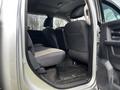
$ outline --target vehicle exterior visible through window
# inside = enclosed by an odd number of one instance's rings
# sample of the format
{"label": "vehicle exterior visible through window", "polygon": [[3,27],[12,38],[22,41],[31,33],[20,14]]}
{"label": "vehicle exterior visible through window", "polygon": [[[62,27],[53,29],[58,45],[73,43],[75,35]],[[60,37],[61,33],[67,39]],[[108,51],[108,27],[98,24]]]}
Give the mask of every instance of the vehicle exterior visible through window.
{"label": "vehicle exterior visible through window", "polygon": [[[28,22],[27,20],[28,26],[28,28],[31,30],[41,30],[45,29],[44,24],[44,20],[48,17],[44,15],[40,15],[28,14],[28,20],[27,18]],[[65,20],[60,18],[54,17],[53,20],[53,28],[55,29],[59,27],[62,27],[66,25],[68,21]]]}
{"label": "vehicle exterior visible through window", "polygon": [[[120,11],[119,13],[120,7],[119,5],[120,1],[118,0],[111,0],[107,2],[103,2],[102,5],[103,12],[104,16],[105,22],[108,22],[118,20],[120,19]],[[113,3],[114,5],[110,4]],[[115,4],[117,6],[114,6]]]}
{"label": "vehicle exterior visible through window", "polygon": [[103,4],[102,4],[104,12],[105,23],[106,22],[108,22],[118,20],[120,19],[120,14],[118,12],[114,10],[114,8],[107,6],[109,5]]}

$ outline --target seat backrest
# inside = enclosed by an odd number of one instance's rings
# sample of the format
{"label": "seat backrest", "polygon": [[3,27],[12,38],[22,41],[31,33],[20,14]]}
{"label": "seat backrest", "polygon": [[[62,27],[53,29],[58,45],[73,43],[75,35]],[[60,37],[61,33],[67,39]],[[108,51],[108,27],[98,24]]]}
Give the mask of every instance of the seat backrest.
{"label": "seat backrest", "polygon": [[27,31],[33,43],[33,45],[40,44],[42,44],[46,46],[47,45],[48,45],[47,39],[46,39],[44,34],[43,31],[33,30],[29,30]]}
{"label": "seat backrest", "polygon": [[43,31],[45,37],[48,43],[48,45],[49,47],[58,48],[58,44],[57,41],[53,27],[53,17],[48,16],[44,22],[44,25],[45,29]]}
{"label": "seat backrest", "polygon": [[65,38],[64,27],[58,27],[60,28],[56,28],[55,32],[57,40],[59,46],[59,50],[60,49],[67,51],[68,48],[67,47],[66,39]]}
{"label": "seat backrest", "polygon": [[88,50],[89,52],[88,47],[88,31],[89,27],[85,21],[81,20],[80,21],[76,21],[68,23],[65,27],[65,35],[67,43],[67,45],[69,49],[68,54],[69,52],[69,54],[73,59],[77,59],[81,61],[82,62],[88,63],[88,56],[89,58],[88,54],[89,56]]}
{"label": "seat backrest", "polygon": [[57,48],[59,48],[58,44],[54,30],[51,28],[47,28],[43,30],[44,35],[48,43],[48,47]]}
{"label": "seat backrest", "polygon": [[86,24],[85,21],[76,21],[74,22],[68,23],[65,27],[65,33],[67,40],[67,44],[68,42],[69,49],[72,49],[80,51],[88,51],[88,45],[87,47],[88,43],[88,30],[87,32],[88,29]]}

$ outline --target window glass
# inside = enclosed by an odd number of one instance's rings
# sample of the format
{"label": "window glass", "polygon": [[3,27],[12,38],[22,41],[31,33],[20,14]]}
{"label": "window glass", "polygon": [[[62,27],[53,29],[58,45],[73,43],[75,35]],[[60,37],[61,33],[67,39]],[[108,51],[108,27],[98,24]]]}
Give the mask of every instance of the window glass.
{"label": "window glass", "polygon": [[120,15],[116,10],[109,6],[105,4],[102,4],[104,16],[105,22],[107,22],[114,21],[120,19]]}
{"label": "window glass", "polygon": [[[27,25],[29,30],[40,30],[41,31],[45,29],[44,24],[45,19],[46,21],[47,16],[43,15],[40,15],[28,14]],[[60,18],[54,17],[53,20],[53,29],[55,29],[59,27],[64,27],[67,23],[68,21],[65,20]]]}
{"label": "window glass", "polygon": [[27,25],[30,31],[31,30],[42,30],[46,27],[44,27],[44,22],[47,17],[48,16],[42,15],[38,15],[28,14]]}
{"label": "window glass", "polygon": [[53,27],[54,29],[60,27],[64,27],[68,22],[65,20],[60,18],[54,17],[53,22]]}

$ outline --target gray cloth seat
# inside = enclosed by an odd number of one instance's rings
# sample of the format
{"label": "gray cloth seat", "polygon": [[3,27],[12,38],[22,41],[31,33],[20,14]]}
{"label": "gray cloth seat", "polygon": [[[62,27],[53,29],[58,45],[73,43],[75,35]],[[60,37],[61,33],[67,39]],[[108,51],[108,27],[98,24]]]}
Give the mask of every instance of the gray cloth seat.
{"label": "gray cloth seat", "polygon": [[34,56],[35,60],[41,65],[44,67],[47,67],[56,65],[60,63],[60,61],[61,63],[63,59],[64,61],[65,54],[66,53],[62,50],[54,48],[45,47],[41,44],[35,46],[35,48],[30,37],[28,33],[26,31],[27,37],[27,42],[28,40],[27,44],[28,42],[27,46],[28,44],[27,48],[29,48],[27,50],[32,53],[32,56]]}
{"label": "gray cloth seat", "polygon": [[65,52],[62,50],[54,48],[50,48],[41,46],[42,47],[38,47],[42,50],[35,52],[35,55],[34,55],[38,63],[39,63],[43,66],[46,67],[56,65],[60,63],[64,58],[65,56]]}

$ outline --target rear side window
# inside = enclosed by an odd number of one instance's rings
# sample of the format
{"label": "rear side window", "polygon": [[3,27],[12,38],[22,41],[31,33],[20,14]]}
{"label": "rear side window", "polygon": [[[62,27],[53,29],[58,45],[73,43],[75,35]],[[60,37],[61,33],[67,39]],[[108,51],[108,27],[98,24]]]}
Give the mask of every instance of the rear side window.
{"label": "rear side window", "polygon": [[48,16],[42,15],[38,15],[28,14],[27,19],[27,25],[30,31],[31,30],[38,30],[43,31],[41,30],[45,29],[44,24],[44,22],[47,17]]}
{"label": "rear side window", "polygon": [[[44,24],[44,23],[47,18],[47,16],[45,15],[40,15],[28,14],[27,17],[27,24],[28,30],[37,30],[41,31],[45,29]],[[52,22],[53,26],[53,29],[55,29],[59,27],[63,27],[69,22],[61,18],[54,17],[53,20],[53,24]]]}
{"label": "rear side window", "polygon": [[63,27],[69,22],[65,20],[60,18],[54,17],[53,22],[53,28],[55,29],[59,27]]}
{"label": "rear side window", "polygon": [[104,17],[105,22],[108,22],[118,20],[120,19],[120,15],[113,7],[109,6],[108,5],[103,3],[102,5]]}

